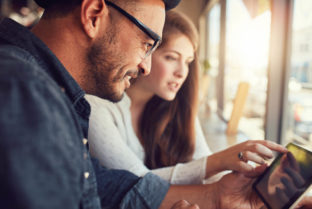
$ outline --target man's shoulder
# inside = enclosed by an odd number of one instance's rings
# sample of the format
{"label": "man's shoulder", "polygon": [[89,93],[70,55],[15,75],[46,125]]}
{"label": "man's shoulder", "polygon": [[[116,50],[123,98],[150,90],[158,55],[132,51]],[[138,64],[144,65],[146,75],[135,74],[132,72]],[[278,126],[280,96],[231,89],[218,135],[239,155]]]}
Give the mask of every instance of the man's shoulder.
{"label": "man's shoulder", "polygon": [[31,54],[24,50],[14,46],[4,47],[0,46],[0,97],[12,102],[14,101],[18,102],[39,104],[50,102],[50,104],[55,103],[64,103],[64,95],[62,96],[61,88],[57,84],[45,71],[36,61],[34,57]]}
{"label": "man's shoulder", "polygon": [[14,77],[19,78],[22,76],[29,76],[33,75],[36,70],[37,72],[39,67],[33,56],[29,53],[27,51],[15,46],[11,45],[1,45],[0,48],[0,65],[1,69],[0,73],[8,77]]}
{"label": "man's shoulder", "polygon": [[[18,131],[24,133],[24,135],[30,134],[34,134],[34,130],[42,129],[41,134],[42,136],[49,137],[49,135],[53,135],[51,130],[56,131],[59,133],[64,133],[76,126],[73,120],[73,115],[75,111],[72,107],[70,102],[57,84],[44,70],[42,67],[32,60],[33,58],[26,53],[22,52],[19,54],[19,49],[10,51],[4,54],[1,48],[0,53],[0,99],[1,103],[0,112],[0,120],[2,135],[7,134],[8,138],[15,134],[10,131],[12,127],[18,127]],[[77,133],[73,131],[72,135],[77,134]],[[6,122],[10,119],[10,123]]]}
{"label": "man's shoulder", "polygon": [[32,86],[35,84],[36,86],[40,85],[49,88],[53,87],[54,89],[58,87],[53,80],[39,64],[36,60],[35,57],[25,50],[15,46],[11,45],[1,45],[0,48],[0,82],[3,85],[7,84],[14,85]]}

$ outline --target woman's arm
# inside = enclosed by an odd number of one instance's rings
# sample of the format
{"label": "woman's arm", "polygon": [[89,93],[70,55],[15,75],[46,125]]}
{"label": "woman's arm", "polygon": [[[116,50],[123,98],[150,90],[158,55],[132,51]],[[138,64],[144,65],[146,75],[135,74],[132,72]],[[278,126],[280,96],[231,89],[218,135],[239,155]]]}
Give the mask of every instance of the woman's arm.
{"label": "woman's arm", "polygon": [[[89,127],[89,141],[90,151],[93,156],[99,160],[101,164],[108,168],[119,169],[125,169],[139,176],[142,176],[149,172],[152,172],[172,184],[197,184],[201,183],[205,176],[206,157],[184,164],[178,164],[174,166],[151,170],[146,167],[143,162],[138,156],[129,146],[125,138],[126,133],[126,124],[123,115],[126,113],[121,113],[121,109],[116,107],[117,105],[94,96],[86,96],[91,105],[91,113]],[[136,138],[132,138],[128,140],[139,140]],[[141,145],[137,143],[139,147]]]}
{"label": "woman's arm", "polygon": [[[205,139],[198,118],[195,125],[196,131],[196,148],[194,154],[194,159],[198,159],[196,158],[209,155],[206,164],[205,178],[209,178],[214,175],[218,173],[223,171],[230,170],[238,171],[243,173],[254,172],[254,167],[246,162],[251,161],[260,164],[265,163],[265,160],[273,157],[273,151],[282,152],[287,152],[287,149],[275,143],[269,141],[263,140],[250,140],[230,147],[222,151],[212,154],[207,144]],[[238,153],[243,152],[244,159],[243,161],[238,158]]]}
{"label": "woman's arm", "polygon": [[108,168],[113,169],[124,169],[134,173],[139,176],[143,176],[149,171],[142,162],[137,156],[130,148],[127,144],[125,136],[126,132],[124,127],[123,118],[121,114],[116,105],[106,100],[93,96],[88,95],[86,97],[89,102],[91,106],[91,112],[89,124],[89,129],[88,134],[90,151],[92,156],[98,159],[101,164]]}
{"label": "woman's arm", "polygon": [[200,122],[198,118],[196,118],[195,123],[195,127],[196,139],[195,148],[194,152],[193,157],[194,160],[199,159],[203,157],[206,157],[212,154],[212,152],[209,147],[206,141],[202,128],[200,124]]}
{"label": "woman's arm", "polygon": [[[273,158],[273,151],[281,152],[283,153],[288,152],[286,148],[273,142],[266,140],[248,140],[248,141],[232,146],[222,151],[216,153],[208,157],[207,162],[206,176],[207,178],[219,172],[226,170],[231,170],[240,172],[249,175],[255,171],[255,167],[249,164],[248,160],[260,165],[265,164],[265,160]],[[243,155],[243,159],[239,159],[238,155],[241,151]]]}

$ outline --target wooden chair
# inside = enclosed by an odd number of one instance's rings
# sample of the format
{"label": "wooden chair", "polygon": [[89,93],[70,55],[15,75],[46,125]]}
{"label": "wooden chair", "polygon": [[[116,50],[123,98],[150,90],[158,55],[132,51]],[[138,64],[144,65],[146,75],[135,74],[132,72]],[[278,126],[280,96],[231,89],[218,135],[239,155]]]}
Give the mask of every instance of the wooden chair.
{"label": "wooden chair", "polygon": [[228,135],[233,135],[237,134],[237,131],[239,123],[240,118],[242,117],[244,106],[245,105],[249,90],[249,83],[245,82],[241,82],[238,87],[235,98],[231,115],[230,120],[228,121],[226,133]]}

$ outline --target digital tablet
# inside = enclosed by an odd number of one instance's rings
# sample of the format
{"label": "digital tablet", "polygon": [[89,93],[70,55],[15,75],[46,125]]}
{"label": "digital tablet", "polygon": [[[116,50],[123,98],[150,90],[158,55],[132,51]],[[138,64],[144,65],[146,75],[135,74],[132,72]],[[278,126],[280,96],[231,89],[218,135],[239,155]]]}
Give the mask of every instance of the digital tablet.
{"label": "digital tablet", "polygon": [[289,151],[283,154],[279,154],[271,164],[257,180],[253,183],[253,188],[263,201],[268,208],[269,209],[282,209],[293,208],[310,188],[312,181],[312,152],[300,146],[293,143],[289,143],[286,147]]}

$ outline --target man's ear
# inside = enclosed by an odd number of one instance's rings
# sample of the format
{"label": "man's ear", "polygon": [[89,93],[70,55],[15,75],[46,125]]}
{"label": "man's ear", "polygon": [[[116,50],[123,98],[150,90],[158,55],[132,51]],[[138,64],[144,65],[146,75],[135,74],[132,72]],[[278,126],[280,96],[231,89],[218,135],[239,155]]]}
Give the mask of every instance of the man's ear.
{"label": "man's ear", "polygon": [[81,5],[81,19],[82,25],[85,31],[90,38],[92,38],[96,37],[99,32],[100,27],[101,29],[101,23],[103,27],[103,20],[107,20],[108,19],[103,16],[108,16],[108,13],[107,6],[104,2],[104,0],[83,0],[82,4]]}

